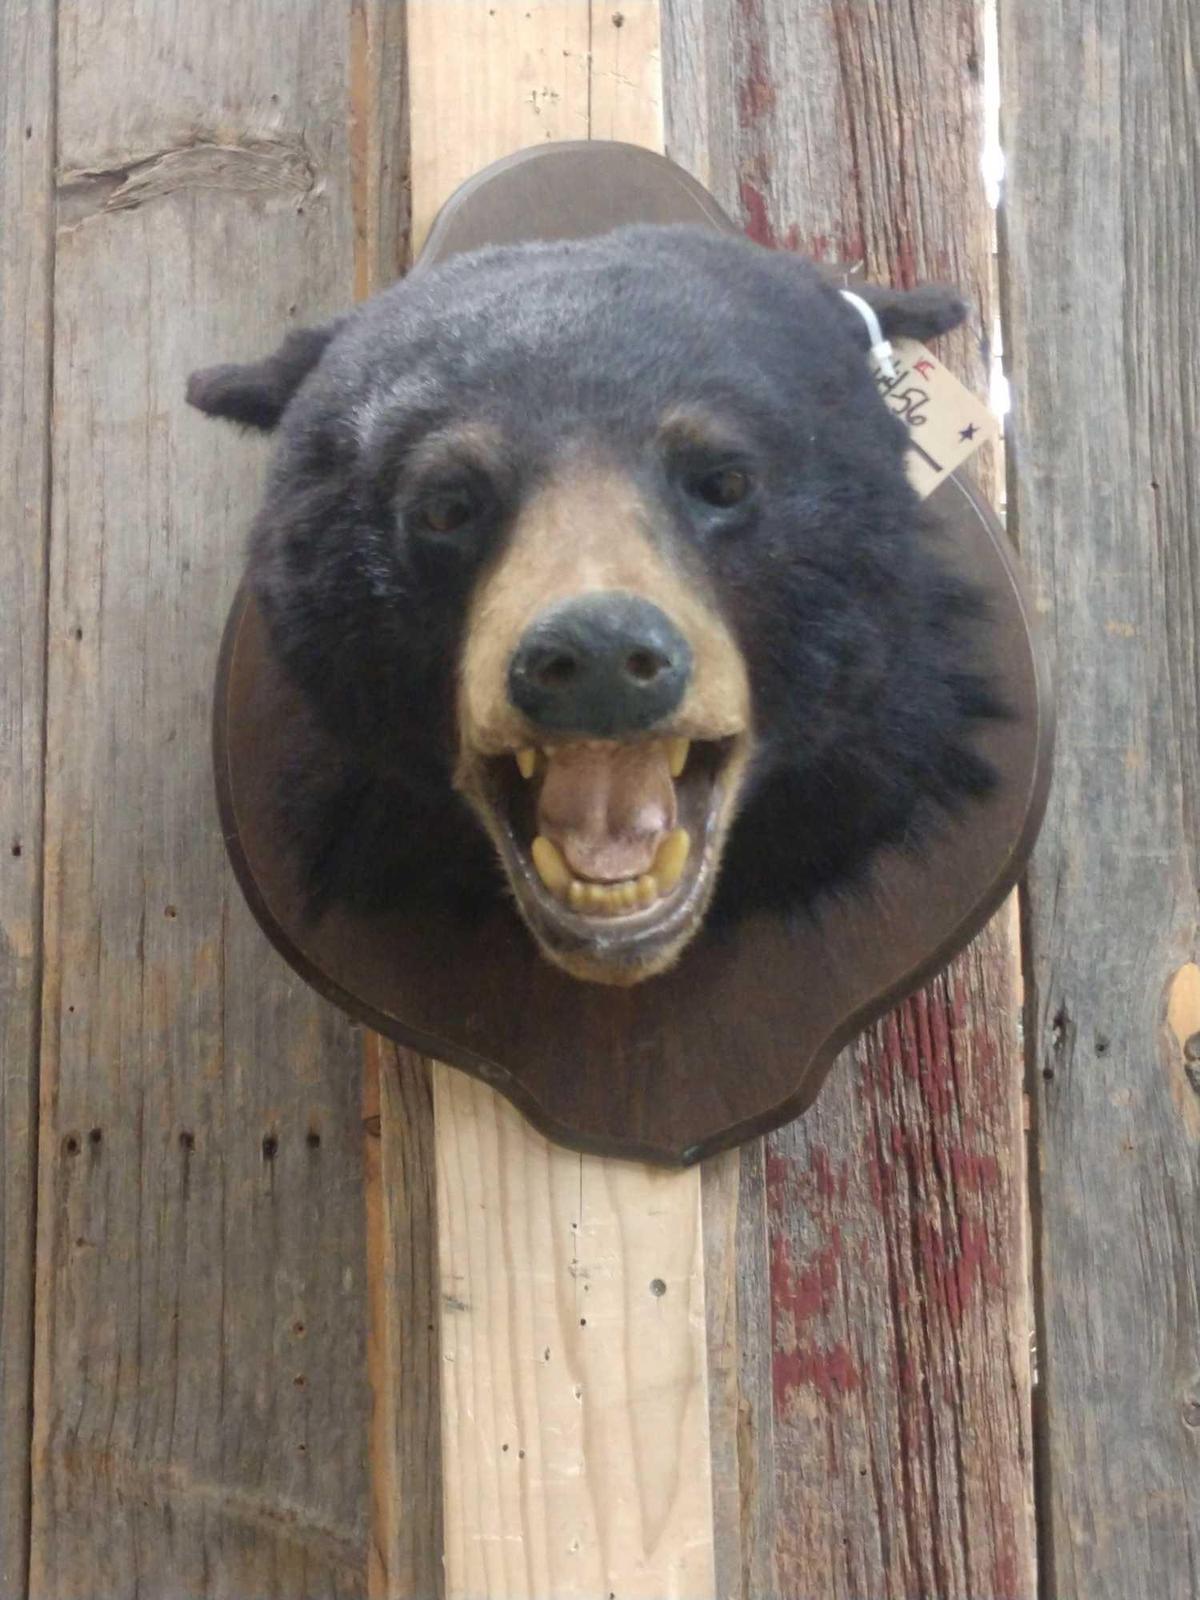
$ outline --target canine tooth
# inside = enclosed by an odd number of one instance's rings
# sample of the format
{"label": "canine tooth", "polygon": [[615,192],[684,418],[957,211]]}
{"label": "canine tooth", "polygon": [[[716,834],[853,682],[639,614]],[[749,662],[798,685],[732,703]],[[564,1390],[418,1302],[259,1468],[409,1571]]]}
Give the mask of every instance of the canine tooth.
{"label": "canine tooth", "polygon": [[582,910],[586,903],[587,894],[585,884],[574,878],[570,883],[568,890],[568,898],[570,906],[576,910]]}
{"label": "canine tooth", "polygon": [[686,830],[678,828],[670,833],[658,848],[655,859],[654,872],[660,893],[665,894],[675,888],[682,876],[690,849],[691,840]]}
{"label": "canine tooth", "polygon": [[636,900],[638,905],[644,908],[650,906],[659,896],[659,889],[657,881],[653,875],[648,874],[640,877],[636,882],[635,886]]}
{"label": "canine tooth", "polygon": [[531,858],[541,880],[548,890],[560,899],[568,895],[571,882],[571,876],[559,849],[548,839],[540,835],[535,838],[531,847]]}
{"label": "canine tooth", "polygon": [[521,776],[526,780],[532,779],[536,770],[537,760],[537,752],[535,748],[529,747],[517,751],[515,759]]}
{"label": "canine tooth", "polygon": [[677,779],[682,775],[686,765],[690,748],[690,740],[682,737],[673,737],[666,740],[666,748],[670,775],[673,779]]}

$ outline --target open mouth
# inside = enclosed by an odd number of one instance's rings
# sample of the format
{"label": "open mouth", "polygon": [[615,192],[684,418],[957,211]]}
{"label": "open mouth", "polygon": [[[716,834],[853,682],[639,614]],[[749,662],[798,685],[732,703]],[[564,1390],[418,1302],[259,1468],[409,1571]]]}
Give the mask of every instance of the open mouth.
{"label": "open mouth", "polygon": [[469,787],[497,845],[522,913],[548,956],[578,978],[627,985],[666,969],[699,928],[715,885],[716,869],[745,760],[746,734],[704,740],[673,732],[628,742],[588,739],[529,745],[503,754],[468,758],[473,770]]}

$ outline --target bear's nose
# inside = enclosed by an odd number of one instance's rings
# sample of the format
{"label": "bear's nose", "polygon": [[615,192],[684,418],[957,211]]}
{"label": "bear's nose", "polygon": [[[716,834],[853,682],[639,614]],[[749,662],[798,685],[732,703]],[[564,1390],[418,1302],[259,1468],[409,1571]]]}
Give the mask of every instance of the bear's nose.
{"label": "bear's nose", "polygon": [[605,591],[560,603],[539,614],[523,635],[509,665],[508,684],[511,702],[540,728],[586,737],[614,739],[648,730],[672,714],[681,703],[692,675],[692,650],[681,632],[661,609],[646,599],[629,594]]}

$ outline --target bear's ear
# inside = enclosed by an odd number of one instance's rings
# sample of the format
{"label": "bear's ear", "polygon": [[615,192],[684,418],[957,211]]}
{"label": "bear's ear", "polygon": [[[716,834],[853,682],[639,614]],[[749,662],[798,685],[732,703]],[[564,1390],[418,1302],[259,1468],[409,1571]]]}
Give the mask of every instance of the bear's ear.
{"label": "bear's ear", "polygon": [[968,316],[969,306],[958,292],[946,286],[930,285],[905,290],[879,285],[853,285],[853,292],[869,304],[878,316],[885,338],[904,337],[924,341],[945,333],[960,325]]}
{"label": "bear's ear", "polygon": [[256,363],[220,365],[199,370],[189,377],[186,396],[188,403],[207,414],[265,431],[274,429],[303,380],[313,370],[344,319],[338,319],[321,327],[293,330],[273,354]]}

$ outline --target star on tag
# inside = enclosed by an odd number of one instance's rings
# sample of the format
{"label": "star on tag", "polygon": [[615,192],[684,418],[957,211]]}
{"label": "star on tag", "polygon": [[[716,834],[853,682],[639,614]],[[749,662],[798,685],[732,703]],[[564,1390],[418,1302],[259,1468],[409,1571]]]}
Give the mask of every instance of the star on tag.
{"label": "star on tag", "polygon": [[907,463],[910,479],[923,499],[983,445],[999,438],[999,422],[989,408],[966,388],[926,347],[914,340],[898,338],[893,341],[894,376],[887,374],[874,362],[873,373],[882,398],[909,429],[910,449]]}

